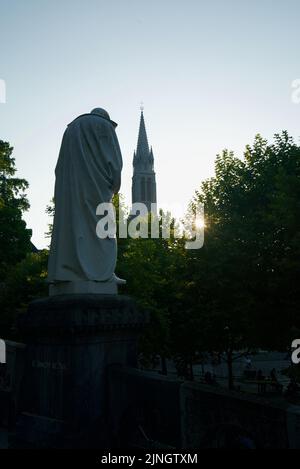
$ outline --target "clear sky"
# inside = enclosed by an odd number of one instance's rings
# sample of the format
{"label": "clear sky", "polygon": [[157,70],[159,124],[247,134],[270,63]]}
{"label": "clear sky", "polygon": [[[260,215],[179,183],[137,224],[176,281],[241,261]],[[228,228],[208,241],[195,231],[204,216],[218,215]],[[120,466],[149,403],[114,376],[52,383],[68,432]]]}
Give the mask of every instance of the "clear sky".
{"label": "clear sky", "polygon": [[291,101],[291,82],[300,77],[300,0],[41,0],[0,0],[0,79],[5,80],[7,89],[6,104],[0,104],[0,139],[8,141],[13,145],[19,176],[27,179],[30,184],[28,195],[32,207],[25,218],[33,233],[33,242],[40,248],[49,243],[44,238],[48,220],[44,210],[53,194],[55,166],[64,128],[73,118],[98,106],[106,108],[119,124],[117,131],[124,159],[124,167],[121,191],[130,202],[133,151],[137,141],[140,102],[144,101],[144,112],[149,142],[153,147],[157,177],[158,201],[160,206],[178,205],[177,214],[184,209],[203,179],[213,175],[215,155],[226,147],[241,155],[246,144],[251,142],[258,131],[270,140],[274,133],[286,129],[298,140],[300,133],[300,106]]}

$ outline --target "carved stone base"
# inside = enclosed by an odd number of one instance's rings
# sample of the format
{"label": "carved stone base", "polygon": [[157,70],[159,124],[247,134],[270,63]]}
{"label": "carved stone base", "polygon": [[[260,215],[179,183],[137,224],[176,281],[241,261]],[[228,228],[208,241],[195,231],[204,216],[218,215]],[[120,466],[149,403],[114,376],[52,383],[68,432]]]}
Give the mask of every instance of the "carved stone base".
{"label": "carved stone base", "polygon": [[83,295],[59,295],[35,301],[30,304],[29,309],[20,322],[20,328],[27,341],[25,379],[22,392],[22,411],[19,420],[16,444],[20,446],[51,447],[103,447],[110,442],[106,430],[108,421],[110,417],[107,413],[107,366],[113,364],[121,364],[135,367],[137,363],[137,345],[138,337],[147,319],[145,313],[139,312],[131,298],[125,296],[87,294]]}
{"label": "carved stone base", "polygon": [[118,284],[114,281],[104,282],[86,281],[78,282],[60,282],[53,284],[49,285],[49,296],[72,294],[109,294],[118,295]]}

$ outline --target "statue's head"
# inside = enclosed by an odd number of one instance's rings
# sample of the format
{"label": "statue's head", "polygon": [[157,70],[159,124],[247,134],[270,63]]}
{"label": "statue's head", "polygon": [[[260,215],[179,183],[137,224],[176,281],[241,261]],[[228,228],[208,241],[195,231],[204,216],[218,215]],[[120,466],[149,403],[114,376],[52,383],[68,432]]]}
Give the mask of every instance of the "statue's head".
{"label": "statue's head", "polygon": [[101,108],[96,108],[91,111],[91,114],[94,114],[99,116],[107,120],[109,120],[114,127],[117,127],[118,124],[111,120],[108,112],[105,110]]}

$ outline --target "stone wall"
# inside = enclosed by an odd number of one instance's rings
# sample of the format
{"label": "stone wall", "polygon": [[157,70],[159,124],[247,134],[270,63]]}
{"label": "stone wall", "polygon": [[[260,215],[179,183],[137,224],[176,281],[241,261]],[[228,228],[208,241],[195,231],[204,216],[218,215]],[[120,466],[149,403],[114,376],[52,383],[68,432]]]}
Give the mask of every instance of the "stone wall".
{"label": "stone wall", "polygon": [[266,400],[235,392],[230,392],[224,389],[193,383],[185,383],[181,386],[182,446],[186,448],[228,448],[232,447],[265,448],[288,448],[288,436],[285,406],[275,405]]}
{"label": "stone wall", "polygon": [[108,384],[110,433],[113,446],[150,448],[161,447],[165,448],[172,447],[179,447],[181,438],[180,429],[180,382],[158,374],[126,367],[121,367],[113,364],[108,371]]}
{"label": "stone wall", "polygon": [[27,347],[23,344],[10,341],[6,341],[6,364],[0,364],[0,427],[13,428],[15,424],[16,415],[18,408],[20,388],[24,372],[25,356],[24,352]]}
{"label": "stone wall", "polygon": [[[111,447],[144,448],[149,449],[168,448],[222,448],[235,447],[270,448],[300,448],[300,407],[291,405],[282,400],[278,401],[265,399],[237,392],[230,392],[225,389],[191,382],[182,382],[175,378],[170,378],[155,372],[145,371],[115,363],[107,364],[105,372],[99,367],[101,373],[105,395],[105,423],[100,432],[105,432],[107,444]],[[26,345],[7,341],[7,363],[0,366],[0,427],[7,427],[13,432],[22,395],[20,391],[24,375]]]}
{"label": "stone wall", "polygon": [[113,416],[112,431],[116,442],[121,446],[196,448],[300,448],[300,406],[291,406],[283,401],[279,403],[247,394],[227,391],[226,389],[190,382],[181,382],[155,373],[116,366],[109,368],[108,384],[109,388],[110,415]]}

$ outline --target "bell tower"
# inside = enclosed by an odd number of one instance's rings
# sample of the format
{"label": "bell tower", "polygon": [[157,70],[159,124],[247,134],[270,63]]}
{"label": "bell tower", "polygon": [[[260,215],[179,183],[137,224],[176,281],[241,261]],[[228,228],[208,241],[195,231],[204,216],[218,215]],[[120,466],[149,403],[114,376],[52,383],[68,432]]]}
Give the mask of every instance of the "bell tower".
{"label": "bell tower", "polygon": [[[156,193],[156,178],[154,168],[154,160],[152,146],[149,150],[149,147],[145,125],[143,109],[141,105],[141,112],[137,148],[134,153],[133,160],[132,196],[132,203],[144,203],[147,207],[149,214],[151,210],[151,204],[156,204],[157,200]],[[152,212],[157,212],[152,208]]]}

